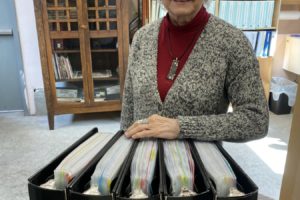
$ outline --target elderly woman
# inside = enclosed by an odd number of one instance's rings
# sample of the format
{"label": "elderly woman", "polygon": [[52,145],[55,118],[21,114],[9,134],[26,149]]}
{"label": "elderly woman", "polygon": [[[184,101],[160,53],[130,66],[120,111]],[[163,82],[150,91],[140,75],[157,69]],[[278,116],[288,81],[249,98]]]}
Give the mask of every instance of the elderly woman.
{"label": "elderly woman", "polygon": [[[131,47],[128,68],[126,76],[121,117],[121,128],[124,129],[127,137],[135,138],[152,137],[169,139],[182,138],[192,138],[207,141],[246,141],[260,138],[266,135],[268,128],[268,109],[259,73],[259,67],[258,62],[249,42],[241,31],[222,20],[208,13],[203,5],[203,0],[161,0],[168,12],[164,18],[147,25],[140,29],[135,35]],[[227,112],[230,102],[234,112]]]}

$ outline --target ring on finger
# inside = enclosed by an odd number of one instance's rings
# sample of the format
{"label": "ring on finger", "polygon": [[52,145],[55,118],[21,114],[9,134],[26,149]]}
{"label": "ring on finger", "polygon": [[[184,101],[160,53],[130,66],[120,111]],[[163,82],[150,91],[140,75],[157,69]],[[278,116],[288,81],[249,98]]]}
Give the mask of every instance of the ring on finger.
{"label": "ring on finger", "polygon": [[149,123],[147,118],[145,118],[143,119],[142,119],[135,121],[139,124],[148,124]]}

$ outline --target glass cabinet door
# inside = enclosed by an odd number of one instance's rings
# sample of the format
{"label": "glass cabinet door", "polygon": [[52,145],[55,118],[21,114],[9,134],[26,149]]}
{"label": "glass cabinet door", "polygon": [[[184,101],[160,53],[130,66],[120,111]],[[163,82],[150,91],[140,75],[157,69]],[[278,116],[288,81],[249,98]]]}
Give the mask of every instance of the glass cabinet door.
{"label": "glass cabinet door", "polygon": [[90,37],[90,44],[91,58],[92,72],[94,100],[96,102],[111,100],[120,100],[119,66],[118,40],[117,11],[117,4],[116,0],[87,0],[88,17],[88,21]]}
{"label": "glass cabinet door", "polygon": [[58,102],[84,102],[84,96],[82,66],[80,48],[80,42],[78,30],[78,17],[77,13],[78,7],[76,0],[46,0],[46,5],[51,45],[52,55],[52,63],[55,80],[56,96]]}

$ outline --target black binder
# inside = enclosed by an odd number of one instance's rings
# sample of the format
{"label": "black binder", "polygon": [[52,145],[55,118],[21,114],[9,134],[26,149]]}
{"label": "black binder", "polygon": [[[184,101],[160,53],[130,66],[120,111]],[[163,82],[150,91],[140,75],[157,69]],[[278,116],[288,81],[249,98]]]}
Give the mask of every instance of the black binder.
{"label": "black binder", "polygon": [[[117,176],[111,185],[112,187],[111,195],[86,195],[82,193],[90,187],[90,179],[99,161],[116,141],[125,133],[122,131],[117,132],[113,137],[80,173],[77,177],[74,178],[65,190],[54,190],[42,188],[39,185],[46,182],[50,179],[54,179],[54,170],[66,156],[81,144],[93,135],[98,132],[98,128],[94,128],[73,144],[47,165],[27,180],[30,200],[129,200],[130,198],[131,187],[130,178],[130,168],[132,160],[138,144],[139,140],[135,140]],[[191,153],[195,164],[195,178],[194,191],[198,195],[186,197],[177,197],[171,196],[170,179],[166,172],[166,167],[164,161],[164,157],[163,140],[158,139],[158,152],[153,182],[152,183],[153,195],[142,200],[168,200],[216,200],[257,200],[258,196],[258,187],[232,158],[219,143],[216,143],[217,147],[226,159],[232,168],[237,178],[237,186],[239,190],[245,193],[245,195],[240,197],[217,197],[215,188],[213,182],[210,180],[194,144],[193,140],[187,140],[189,141]]]}
{"label": "black binder", "polygon": [[[257,200],[258,196],[258,188],[256,185],[250,178],[234,160],[222,146],[220,143],[216,143],[217,146],[220,151],[226,159],[227,160],[236,176],[237,180],[237,188],[244,193],[245,193],[245,195],[237,197],[217,197],[216,190],[212,181],[208,178],[213,198],[211,199],[224,200]],[[192,140],[189,141],[193,154],[197,157],[196,160],[198,160],[197,165],[202,165],[204,170],[205,170],[202,162],[200,157]],[[204,171],[204,175],[208,177],[208,172]]]}
{"label": "black binder", "polygon": [[[48,181],[49,180],[54,178],[54,171],[64,158],[81,144],[93,135],[99,132],[97,128],[93,128],[93,129],[83,136],[53,160],[51,162],[28,179],[28,186],[29,196],[30,200],[67,200],[68,198],[67,192],[67,188],[64,190],[59,190],[57,189],[53,190],[40,187],[40,185]],[[122,131],[119,131],[103,148],[98,154],[97,156],[103,155],[109,148],[123,133]]]}
{"label": "black binder", "polygon": [[[130,196],[131,188],[130,171],[131,167],[131,163],[133,159],[136,148],[131,152],[128,158],[126,163],[124,165],[122,170],[122,174],[119,180],[118,179],[117,187],[115,191],[116,196],[116,200],[127,200],[132,199],[128,196]],[[159,165],[159,155],[157,155],[156,159],[156,163],[153,180],[151,184],[153,192],[153,195],[147,198],[143,198],[143,200],[159,200],[161,196],[160,191],[161,191],[160,186],[161,188],[161,179]],[[137,148],[138,142],[138,141],[136,141],[136,146]]]}
{"label": "black binder", "polygon": [[[116,189],[118,185],[119,179],[121,179],[124,167],[121,167],[120,171],[118,172],[118,176],[112,181],[111,186],[112,190],[111,195],[90,195],[84,194],[82,193],[90,187],[90,182],[92,174],[93,174],[98,163],[104,155],[104,154],[100,155],[99,153],[93,160],[78,177],[74,179],[68,188],[68,196],[70,200],[111,200],[115,199],[116,193],[115,195],[117,189]],[[127,158],[125,158],[124,165],[127,165],[129,159],[131,164],[132,155],[135,150],[137,145],[137,141],[134,141],[134,142],[127,156]],[[107,150],[111,147],[110,145]]]}
{"label": "black binder", "polygon": [[163,197],[165,197],[161,199],[178,200],[213,200],[213,194],[211,191],[210,185],[207,176],[203,175],[205,174],[203,165],[199,163],[201,161],[196,157],[195,156],[195,152],[192,151],[192,149],[191,149],[191,153],[195,163],[195,179],[194,190],[197,194],[197,195],[185,197],[177,197],[171,196],[170,179],[167,174],[166,171],[166,167],[164,161],[164,153],[162,139],[159,143],[160,157],[160,167],[162,172],[163,188]]}

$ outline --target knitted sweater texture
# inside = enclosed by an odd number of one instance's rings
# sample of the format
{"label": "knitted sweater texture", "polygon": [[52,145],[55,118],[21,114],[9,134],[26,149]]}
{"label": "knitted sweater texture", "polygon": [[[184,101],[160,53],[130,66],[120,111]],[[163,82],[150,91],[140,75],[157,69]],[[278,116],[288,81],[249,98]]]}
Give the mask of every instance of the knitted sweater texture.
{"label": "knitted sweater texture", "polygon": [[[196,43],[184,67],[174,82],[163,103],[160,98],[157,87],[157,57],[158,37],[161,20],[156,21],[141,28],[135,35],[131,46],[122,102],[121,128],[125,130],[137,120],[145,118],[155,114],[178,119],[180,127],[179,138],[191,138],[206,141],[246,141],[261,138],[267,134],[269,117],[267,103],[264,94],[259,72],[258,62],[249,42],[242,32],[224,21],[212,15]],[[227,112],[229,103],[233,104],[233,112]]]}

